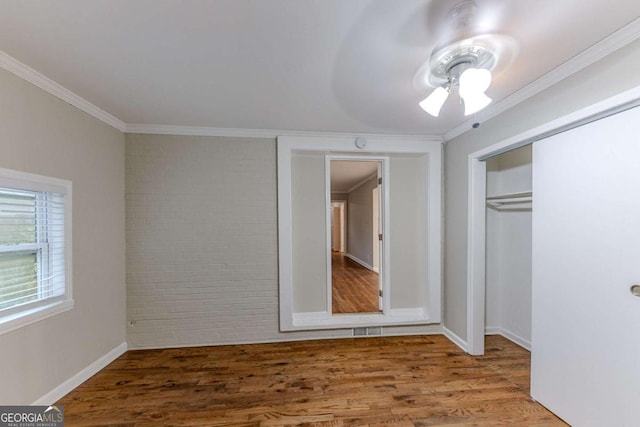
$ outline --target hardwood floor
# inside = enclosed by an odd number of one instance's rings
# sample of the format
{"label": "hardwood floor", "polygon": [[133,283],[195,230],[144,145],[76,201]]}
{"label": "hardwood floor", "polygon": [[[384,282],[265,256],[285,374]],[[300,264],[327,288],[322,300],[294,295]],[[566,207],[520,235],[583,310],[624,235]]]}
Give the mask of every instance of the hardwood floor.
{"label": "hardwood floor", "polygon": [[378,274],[361,266],[357,263],[346,257],[341,252],[332,252],[332,312],[335,314],[358,313],[377,313],[379,310],[378,293],[379,289],[378,278]]}
{"label": "hardwood floor", "polygon": [[297,342],[289,343],[129,351],[57,403],[64,405],[66,426],[147,426],[168,425],[191,426],[303,426],[313,427],[380,426],[399,427],[445,425],[450,426],[551,426],[564,424],[552,414],[528,397],[529,352],[499,336],[488,337],[485,357],[472,357],[465,354],[442,335],[411,337],[385,337]]}

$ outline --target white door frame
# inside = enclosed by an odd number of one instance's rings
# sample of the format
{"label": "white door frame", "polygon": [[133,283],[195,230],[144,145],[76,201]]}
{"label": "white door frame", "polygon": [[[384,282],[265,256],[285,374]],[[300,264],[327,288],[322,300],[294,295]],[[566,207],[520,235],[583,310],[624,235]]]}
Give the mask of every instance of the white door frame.
{"label": "white door frame", "polygon": [[468,189],[467,248],[467,334],[466,351],[472,355],[484,355],[485,317],[485,300],[486,294],[485,271],[486,256],[485,252],[486,228],[486,160],[490,158],[548,137],[633,107],[640,105],[640,86],[539,126],[470,154],[468,158]]}
{"label": "white door frame", "polygon": [[[379,307],[382,314],[390,312],[390,286],[389,275],[390,265],[389,261],[390,245],[388,235],[388,230],[390,229],[389,218],[389,196],[386,182],[389,178],[389,170],[390,160],[388,156],[369,155],[327,154],[325,157],[325,180],[326,208],[330,213],[331,205],[331,190],[330,181],[331,161],[337,160],[352,161],[367,161],[378,162],[381,176],[383,180],[383,184],[378,186],[379,190],[379,201],[382,212],[382,220],[380,223],[379,233],[383,235],[383,242],[380,253],[379,272],[378,271],[379,282],[379,286],[382,290],[382,303]],[[326,262],[327,270],[327,303],[328,311],[333,317],[332,304],[332,282],[331,231],[330,214],[326,214],[327,226],[327,245],[328,249]]]}

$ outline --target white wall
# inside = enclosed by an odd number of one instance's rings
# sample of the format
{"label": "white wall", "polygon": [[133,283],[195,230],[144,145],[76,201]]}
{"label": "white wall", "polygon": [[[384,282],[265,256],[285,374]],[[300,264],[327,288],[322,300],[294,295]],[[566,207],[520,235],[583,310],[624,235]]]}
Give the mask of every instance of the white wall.
{"label": "white wall", "polygon": [[466,339],[467,295],[466,291],[467,259],[467,204],[468,190],[467,163],[469,154],[524,131],[634,87],[640,85],[640,41],[635,41],[600,61],[569,77],[550,88],[490,120],[482,124],[478,129],[472,130],[448,142],[445,148],[445,210],[446,214],[445,231],[445,297],[444,318],[445,326],[462,339]]}
{"label": "white wall", "polygon": [[[532,239],[532,214],[530,203],[528,206],[520,205],[512,207],[519,208],[499,210],[487,207],[486,256],[486,327],[488,332],[501,334],[530,349],[531,333],[531,273]],[[487,195],[491,196],[528,191],[532,190],[532,153],[531,146],[527,146],[487,160]]]}
{"label": "white wall", "polygon": [[0,167],[70,180],[73,184],[73,296],[76,304],[73,309],[0,336],[0,404],[31,404],[125,341],[124,176],[124,135],[119,131],[78,110],[4,70],[0,70]]}

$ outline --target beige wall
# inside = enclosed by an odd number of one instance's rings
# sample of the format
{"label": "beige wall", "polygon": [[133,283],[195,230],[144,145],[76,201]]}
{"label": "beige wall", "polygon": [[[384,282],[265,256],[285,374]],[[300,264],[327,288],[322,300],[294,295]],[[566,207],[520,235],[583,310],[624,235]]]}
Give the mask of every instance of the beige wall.
{"label": "beige wall", "polygon": [[293,153],[291,159],[292,191],[292,256],[293,312],[318,312],[327,310],[327,297],[326,232],[325,159],[323,153]]}
{"label": "beige wall", "polygon": [[0,167],[70,180],[73,184],[73,296],[76,304],[73,309],[0,336],[0,404],[30,404],[44,395],[125,341],[124,228],[124,134],[3,70],[0,71]]}
{"label": "beige wall", "polygon": [[347,214],[347,253],[365,262],[370,266],[373,266],[373,242],[372,238],[373,226],[373,200],[372,189],[377,186],[377,177],[374,176],[359,186],[348,193]]}
{"label": "beige wall", "polygon": [[390,229],[391,263],[390,267],[391,289],[391,309],[427,307],[426,283],[427,281],[426,268],[428,237],[426,228],[428,223],[423,219],[427,218],[427,201],[425,197],[428,177],[426,172],[425,157],[403,157],[397,156],[391,158],[389,183],[390,191]]}
{"label": "beige wall", "polygon": [[[352,336],[351,329],[280,333],[279,325],[277,250],[276,143],[272,139],[149,135],[127,135],[126,150],[127,244],[127,317],[135,325],[128,328],[128,343],[133,348],[277,341]],[[318,287],[297,302],[310,311],[326,310],[326,279],[319,269],[325,269],[326,245],[324,202],[324,156],[294,156],[294,176],[318,177],[318,181],[308,185],[296,178],[291,181],[303,190],[311,185],[317,194],[304,194],[312,202],[301,205],[310,208],[312,237],[307,242],[319,247],[303,250],[320,251],[315,257]],[[434,326],[384,327],[385,334],[413,334],[434,332]],[[302,275],[301,280],[308,280],[310,276]]]}
{"label": "beige wall", "polygon": [[469,154],[584,107],[640,85],[640,41],[635,41],[596,63],[560,82],[548,89],[481,125],[478,129],[471,130],[446,144],[445,151],[445,298],[444,316],[445,326],[463,339],[466,339],[466,328],[467,220],[467,206],[468,188],[467,163]]}
{"label": "beige wall", "polygon": [[[273,139],[147,135],[126,135],[126,153],[127,317],[135,325],[128,328],[128,342],[131,348],[188,346],[256,342],[272,342],[351,335],[351,330],[295,332],[279,332],[277,248],[276,145]],[[321,200],[322,266],[325,258],[324,204]],[[324,175],[324,160],[317,170]],[[326,281],[319,293],[326,292]],[[326,300],[318,297],[323,308]]]}
{"label": "beige wall", "polygon": [[336,192],[332,192],[331,195],[331,200],[334,201],[345,201],[348,199],[348,195],[349,194],[340,192],[341,193]]}

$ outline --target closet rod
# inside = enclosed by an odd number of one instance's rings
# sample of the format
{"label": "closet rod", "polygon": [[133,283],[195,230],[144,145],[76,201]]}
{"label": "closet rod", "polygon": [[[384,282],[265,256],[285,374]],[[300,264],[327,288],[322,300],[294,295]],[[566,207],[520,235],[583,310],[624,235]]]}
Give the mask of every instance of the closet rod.
{"label": "closet rod", "polygon": [[509,193],[495,196],[487,197],[487,201],[509,201],[510,199],[519,198],[531,198],[533,194],[532,191],[527,191],[525,192]]}
{"label": "closet rod", "polygon": [[512,193],[496,196],[488,197],[486,200],[487,204],[493,207],[498,209],[505,208],[517,208],[515,205],[531,204],[532,200],[532,191],[528,191],[526,192]]}

